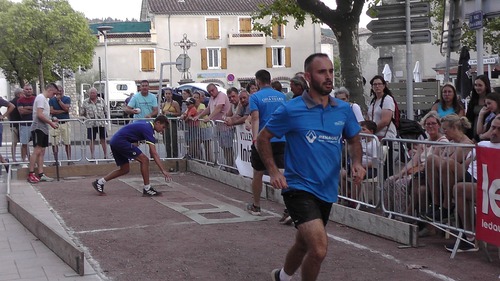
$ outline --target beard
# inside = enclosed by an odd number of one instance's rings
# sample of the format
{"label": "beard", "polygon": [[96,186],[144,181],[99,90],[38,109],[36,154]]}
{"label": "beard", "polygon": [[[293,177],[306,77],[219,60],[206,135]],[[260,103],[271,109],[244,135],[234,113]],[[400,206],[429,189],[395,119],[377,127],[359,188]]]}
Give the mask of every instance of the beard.
{"label": "beard", "polygon": [[326,96],[329,95],[333,87],[326,84],[332,81],[326,81],[322,84],[319,82],[311,78],[310,85],[311,88],[315,91],[322,96]]}

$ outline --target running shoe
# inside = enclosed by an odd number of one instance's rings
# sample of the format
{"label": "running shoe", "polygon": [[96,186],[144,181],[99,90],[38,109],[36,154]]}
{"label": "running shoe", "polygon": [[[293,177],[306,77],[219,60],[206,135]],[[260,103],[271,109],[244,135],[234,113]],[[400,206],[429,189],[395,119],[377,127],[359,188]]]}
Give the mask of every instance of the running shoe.
{"label": "running shoe", "polygon": [[144,189],[143,190],[143,196],[151,197],[160,196],[162,195],[162,192],[157,191],[152,187],[151,186],[148,190]]}
{"label": "running shoe", "polygon": [[100,184],[99,185],[98,180],[94,180],[96,181],[92,182],[92,185],[97,192],[101,194],[104,194],[104,184]]}
{"label": "running shoe", "polygon": [[274,281],[278,281],[282,280],[280,278],[280,273],[281,269],[274,269],[271,273],[271,277],[272,279],[270,280]]}
{"label": "running shoe", "polygon": [[40,175],[39,176],[39,180],[41,181],[50,182],[54,181],[54,179],[45,175],[46,174],[42,174]]}
{"label": "running shoe", "polygon": [[40,182],[40,179],[33,173],[29,173],[27,180],[28,182],[32,183],[36,183]]}
{"label": "running shoe", "polygon": [[293,221],[289,214],[287,209],[284,209],[283,215],[282,216],[279,221],[282,224],[287,225],[291,225]]}
{"label": "running shoe", "polygon": [[247,206],[247,212],[251,214],[252,215],[256,216],[260,216],[261,214],[261,208],[256,206],[252,203],[248,203]]}

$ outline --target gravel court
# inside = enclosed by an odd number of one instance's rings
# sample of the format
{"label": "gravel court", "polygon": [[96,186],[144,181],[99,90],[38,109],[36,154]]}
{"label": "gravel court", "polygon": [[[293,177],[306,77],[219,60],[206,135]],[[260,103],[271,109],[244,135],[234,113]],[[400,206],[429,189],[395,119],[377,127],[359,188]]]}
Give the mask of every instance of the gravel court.
{"label": "gravel court", "polygon": [[[270,270],[281,267],[287,251],[294,239],[295,228],[277,223],[284,206],[265,200],[261,201],[265,212],[263,217],[253,217],[244,212],[245,205],[251,195],[218,182],[192,173],[173,174],[173,183],[165,183],[159,175],[152,175],[152,186],[165,193],[163,197],[149,198],[141,196],[141,178],[134,174],[105,184],[106,196],[99,196],[91,186],[92,178],[78,178],[35,185],[64,223],[69,232],[77,242],[82,244],[103,279],[122,280],[270,280]],[[452,261],[443,247],[444,238],[436,236],[419,240],[425,247],[403,249],[396,243],[330,222],[327,226],[330,246],[318,280],[494,280],[499,278],[498,258],[492,263],[487,262],[484,253],[461,253]]]}

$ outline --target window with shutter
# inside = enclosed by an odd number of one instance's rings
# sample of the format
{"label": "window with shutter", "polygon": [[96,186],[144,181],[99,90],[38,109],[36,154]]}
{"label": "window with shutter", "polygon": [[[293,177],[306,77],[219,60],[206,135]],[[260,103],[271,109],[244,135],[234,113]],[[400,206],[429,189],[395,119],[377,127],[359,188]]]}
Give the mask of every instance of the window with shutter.
{"label": "window with shutter", "polygon": [[202,48],[201,51],[201,68],[202,70],[206,70],[208,69],[207,56],[207,49]]}
{"label": "window with shutter", "polygon": [[217,18],[208,18],[206,19],[207,33],[207,39],[220,39],[219,30],[219,19]]}
{"label": "window with shutter", "polygon": [[272,38],[275,39],[283,39],[284,37],[284,25],[282,24],[273,24],[272,27]]}
{"label": "window with shutter", "polygon": [[251,33],[252,29],[251,20],[251,18],[239,18],[239,32],[242,33]]}
{"label": "window with shutter", "polygon": [[140,63],[141,67],[141,71],[146,72],[156,71],[155,70],[155,54],[154,49],[141,49],[140,51],[141,57],[140,55],[141,61]]}
{"label": "window with shutter", "polygon": [[220,69],[221,67],[221,49],[219,48],[207,48],[207,52],[208,66],[209,69]]}

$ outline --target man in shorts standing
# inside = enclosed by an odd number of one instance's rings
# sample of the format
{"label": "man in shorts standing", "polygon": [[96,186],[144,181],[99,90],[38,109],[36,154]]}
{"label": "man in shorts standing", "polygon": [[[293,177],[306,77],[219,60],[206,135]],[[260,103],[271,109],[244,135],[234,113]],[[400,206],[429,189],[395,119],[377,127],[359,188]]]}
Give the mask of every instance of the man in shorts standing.
{"label": "man in shorts standing", "polygon": [[[62,86],[58,86],[58,91],[53,98],[49,99],[50,112],[52,116],[58,120],[58,128],[56,129],[50,130],[50,136],[53,137],[54,142],[52,146],[53,153],[56,154],[58,150],[57,146],[60,141],[64,143],[67,160],[70,161],[71,159],[71,141],[70,137],[71,133],[70,123],[66,120],[70,119],[69,110],[70,112],[71,101],[70,97],[64,95],[64,90]],[[72,165],[74,162],[68,162],[68,165]]]}
{"label": "man in shorts standing", "polygon": [[[262,190],[262,179],[266,168],[259,155],[258,148],[255,143],[259,131],[262,130],[274,111],[285,102],[285,95],[282,93],[273,89],[270,84],[271,82],[271,74],[266,70],[260,70],[255,73],[256,79],[256,83],[260,90],[250,96],[250,107],[251,129],[253,138],[251,150],[251,164],[253,168],[252,188],[253,202],[247,204],[247,211],[253,215],[261,215],[260,198]],[[284,137],[271,139],[272,149],[272,154],[279,168],[283,168],[285,140]]]}
{"label": "man in shorts standing", "polygon": [[98,96],[96,88],[89,88],[89,97],[83,101],[80,115],[88,119],[94,119],[90,121],[88,120],[85,122],[87,129],[87,139],[90,141],[89,144],[91,156],[90,159],[96,159],[95,154],[95,143],[96,137],[98,134],[100,143],[102,147],[103,153],[103,158],[107,158],[106,131],[105,125],[106,115],[106,103],[102,98]]}
{"label": "man in shorts standing", "polygon": [[[21,161],[24,162],[29,161],[30,156],[29,155],[28,143],[29,143],[31,135],[31,122],[33,119],[33,105],[35,98],[33,95],[33,87],[29,84],[25,84],[23,88],[23,93],[17,102],[17,106],[21,119],[22,123],[20,123],[19,132],[21,147]],[[24,163],[23,168],[28,167]]]}
{"label": "man in shorts standing", "polygon": [[9,121],[13,122],[17,122],[18,123],[12,123],[10,124],[11,132],[11,141],[12,143],[11,148],[12,162],[17,162],[16,155],[17,151],[16,153],[17,144],[18,144],[20,140],[19,135],[19,126],[20,124],[18,122],[21,121],[21,117],[17,108],[17,102],[21,96],[24,90],[20,88],[16,88],[14,91],[14,97],[10,102],[14,105],[14,109],[13,110],[9,115]]}
{"label": "man in shorts standing", "polygon": [[143,196],[161,196],[161,192],[157,191],[150,185],[149,172],[149,164],[150,158],[142,153],[142,152],[135,144],[143,140],[148,144],[151,158],[152,157],[167,181],[171,181],[171,176],[162,165],[161,160],[157,152],[155,144],[156,142],[154,132],[163,133],[168,125],[168,120],[166,116],[160,115],[152,122],[139,121],[126,125],[114,134],[110,141],[111,150],[116,163],[119,168],[111,172],[104,177],[93,182],[92,185],[99,194],[104,194],[104,184],[113,179],[124,175],[128,173],[130,169],[129,159],[133,159],[139,162],[144,185],[143,190]]}
{"label": "man in shorts standing", "polygon": [[[360,127],[348,103],[336,100],[329,95],[333,87],[333,64],[326,54],[313,54],[305,60],[305,78],[311,87],[309,91],[281,106],[274,112],[266,126],[259,134],[257,142],[260,155],[268,170],[273,188],[281,189],[285,204],[298,231],[293,245],[287,254],[283,268],[272,270],[272,281],[289,281],[300,266],[302,280],[315,281],[327,252],[328,240],[325,228],[333,203],[337,201],[342,147],[342,139],[347,139],[352,165],[352,175],[355,183],[359,183],[365,176],[365,171],[361,164],[362,149],[359,135]],[[273,157],[272,138],[286,136],[286,154],[284,175],[280,172]]]}
{"label": "man in shorts standing", "polygon": [[[43,94],[37,95],[33,104],[33,122],[31,126],[31,137],[33,141],[34,150],[30,158],[28,182],[32,183],[36,183],[40,181],[53,181],[53,179],[45,175],[43,171],[43,166],[45,150],[49,143],[49,125],[55,129],[58,125],[50,119],[50,107],[47,99],[52,98],[58,91],[58,86],[53,83],[49,83]],[[37,163],[38,175],[34,174],[35,165]]]}

